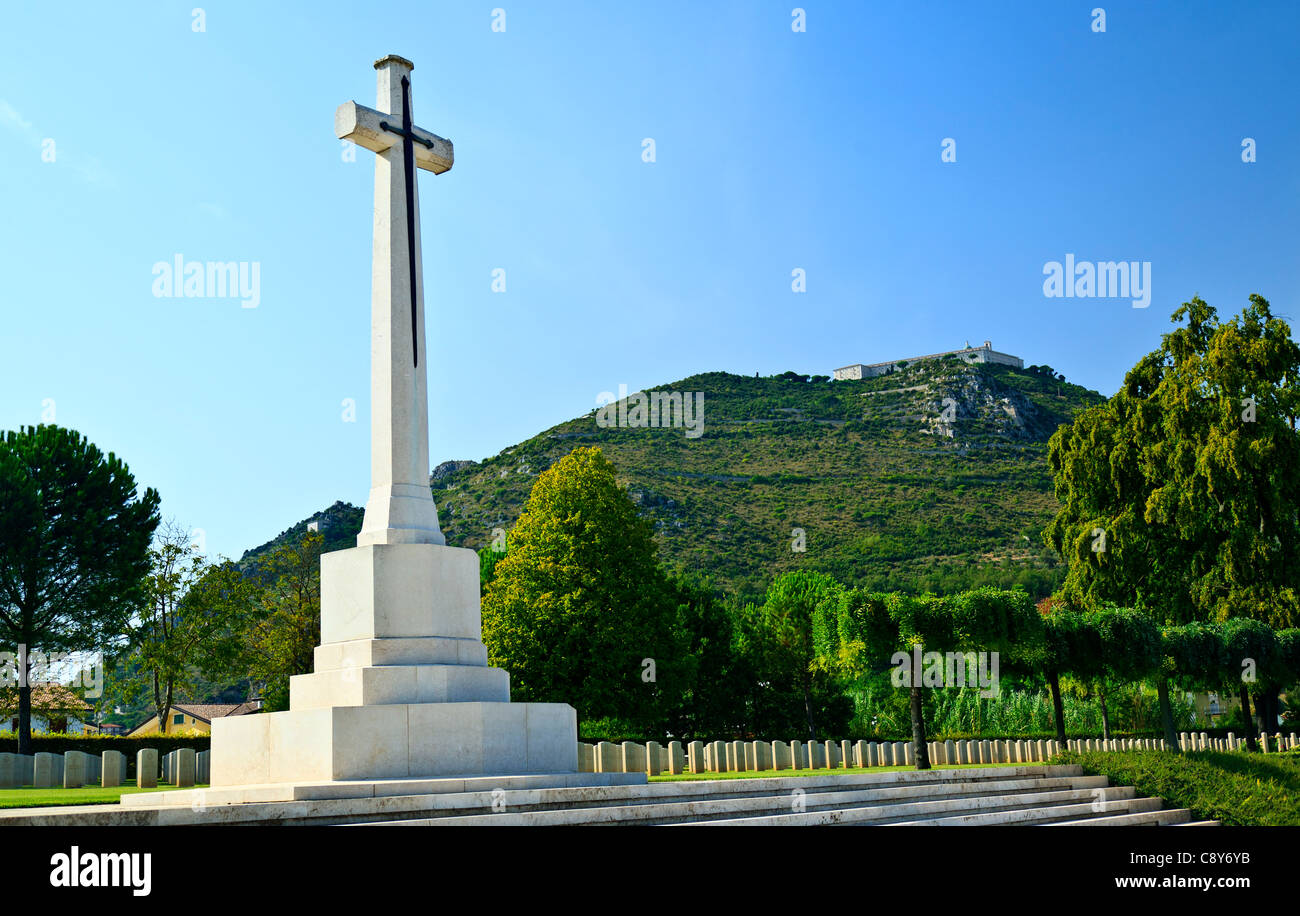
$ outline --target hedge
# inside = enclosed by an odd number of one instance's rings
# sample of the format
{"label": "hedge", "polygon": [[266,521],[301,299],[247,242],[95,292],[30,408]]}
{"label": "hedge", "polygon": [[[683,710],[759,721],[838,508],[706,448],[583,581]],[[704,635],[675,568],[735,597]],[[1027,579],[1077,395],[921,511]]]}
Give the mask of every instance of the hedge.
{"label": "hedge", "polygon": [[[134,780],[136,776],[136,753],[143,749],[156,749],[160,759],[171,751],[184,748],[193,748],[196,752],[210,750],[210,735],[170,736],[157,735],[132,737],[109,735],[42,734],[32,736],[32,753],[44,753],[63,754],[69,751],[79,751],[97,756],[108,750],[115,750],[123,753],[127,760],[127,780]],[[0,752],[18,753],[18,739],[7,731],[0,734]]]}
{"label": "hedge", "polygon": [[1160,797],[1172,808],[1189,808],[1197,820],[1217,820],[1226,825],[1261,826],[1300,826],[1300,754],[1252,754],[1237,752],[1195,751],[1177,755],[1154,751],[1101,753],[1062,753],[1053,758],[1053,763],[1080,764],[1087,774],[1107,776],[1113,786],[1133,786],[1141,794]]}
{"label": "hedge", "polygon": [[[173,750],[192,747],[196,752],[209,750],[211,745],[211,735],[165,736],[161,735],[135,736],[131,737],[110,735],[74,735],[56,734],[33,735],[31,740],[32,753],[49,753],[62,754],[68,751],[80,751],[98,756],[104,751],[117,750],[127,755],[133,761],[138,750],[152,748],[158,750],[161,757]],[[11,733],[0,733],[0,752],[18,753],[18,738]]]}

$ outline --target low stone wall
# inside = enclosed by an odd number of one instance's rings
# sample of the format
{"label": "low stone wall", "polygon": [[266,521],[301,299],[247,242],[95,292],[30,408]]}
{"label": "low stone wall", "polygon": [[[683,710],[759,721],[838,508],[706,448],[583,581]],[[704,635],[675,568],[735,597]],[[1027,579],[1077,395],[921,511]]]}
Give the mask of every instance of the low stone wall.
{"label": "low stone wall", "polygon": [[[912,742],[843,741],[720,741],[666,742],[578,743],[580,772],[645,772],[649,777],[663,774],[824,770],[915,765],[915,750]],[[932,765],[1010,764],[1043,763],[1064,748],[1055,740],[937,740],[927,744]],[[1075,752],[1156,750],[1166,747],[1163,738],[1125,738],[1121,739],[1072,739],[1066,742],[1067,749]],[[1180,750],[1244,750],[1247,741],[1230,732],[1226,738],[1210,738],[1207,733],[1182,733],[1179,738]],[[1278,752],[1300,747],[1296,734],[1285,735],[1259,735],[1260,749],[1265,752]]]}

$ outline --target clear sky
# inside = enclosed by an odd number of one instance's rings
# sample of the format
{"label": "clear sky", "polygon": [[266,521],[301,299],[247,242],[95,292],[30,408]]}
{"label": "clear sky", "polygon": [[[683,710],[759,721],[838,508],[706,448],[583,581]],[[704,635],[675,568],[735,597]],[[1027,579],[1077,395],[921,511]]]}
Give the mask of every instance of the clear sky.
{"label": "clear sky", "polygon": [[[1292,318],[1300,275],[1300,109],[1296,108],[1300,6],[1294,3],[1105,3],[1105,32],[1094,31],[1090,2],[804,2],[806,32],[793,31],[792,2],[252,2],[176,3],[4,2],[0,11],[0,429],[54,419],[124,457],[141,483],[160,489],[164,514],[205,532],[209,552],[235,556],[337,499],[363,504],[369,483],[369,298],[373,154],[361,149],[349,163],[333,133],[333,109],[348,99],[374,106],[374,60],[392,52],[412,59],[415,123],[455,142],[455,169],[420,178],[431,375],[431,460],[480,459],[593,407],[600,392],[655,387],[701,371],[813,373],[984,341],[1110,394],[1130,364],[1156,345],[1174,307],[1195,294],[1232,313],[1257,291]],[[1150,262],[1151,306],[1136,310],[1126,298],[1045,298],[1043,266],[1072,254],[1079,260]],[[155,297],[153,266],[175,258],[258,263],[260,299]],[[1242,139],[1255,139],[1257,162],[1242,162]],[[806,293],[791,291],[793,269],[806,271]],[[944,138],[955,140],[956,162],[942,162]],[[344,398],[356,399],[356,422],[344,422]],[[494,269],[505,270],[506,292],[492,292]],[[643,162],[644,139],[655,140],[655,162]]]}

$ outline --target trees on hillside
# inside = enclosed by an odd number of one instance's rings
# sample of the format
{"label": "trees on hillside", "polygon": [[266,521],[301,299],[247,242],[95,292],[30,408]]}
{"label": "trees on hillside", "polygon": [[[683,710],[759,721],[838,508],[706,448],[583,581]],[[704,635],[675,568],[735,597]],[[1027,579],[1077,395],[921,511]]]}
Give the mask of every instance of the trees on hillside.
{"label": "trees on hillside", "polygon": [[[44,651],[101,651],[120,641],[134,612],[145,602],[150,542],[158,523],[159,495],[151,488],[140,493],[126,464],[112,453],[106,455],[77,432],[50,424],[0,435],[0,643],[15,653],[19,646]],[[31,687],[25,670],[19,674],[19,753],[31,753]]]}

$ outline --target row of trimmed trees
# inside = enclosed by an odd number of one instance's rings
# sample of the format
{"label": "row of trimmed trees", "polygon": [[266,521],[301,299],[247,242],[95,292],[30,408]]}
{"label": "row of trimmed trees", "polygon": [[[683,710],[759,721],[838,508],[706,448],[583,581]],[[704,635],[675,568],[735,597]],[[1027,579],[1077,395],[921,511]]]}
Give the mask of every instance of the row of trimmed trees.
{"label": "row of trimmed trees", "polygon": [[[923,689],[939,685],[909,666],[914,649],[947,654],[986,653],[997,660],[994,672],[1041,678],[1051,689],[1057,740],[1066,741],[1061,684],[1063,677],[1098,684],[1104,700],[1105,685],[1145,681],[1157,686],[1166,740],[1177,747],[1169,695],[1170,689],[1228,691],[1240,698],[1245,718],[1250,721],[1252,691],[1276,722],[1276,706],[1269,706],[1283,688],[1300,682],[1300,628],[1275,629],[1257,619],[1235,618],[1222,623],[1196,623],[1162,628],[1145,615],[1131,609],[1108,607],[1087,613],[1060,607],[1044,615],[1025,592],[985,588],[945,597],[874,593],[856,589],[832,589],[819,600],[812,617],[817,666],[850,683],[891,668],[908,667],[913,733],[919,769],[928,769],[926,728],[923,712]],[[1254,734],[1248,729],[1248,740],[1254,748]]]}

